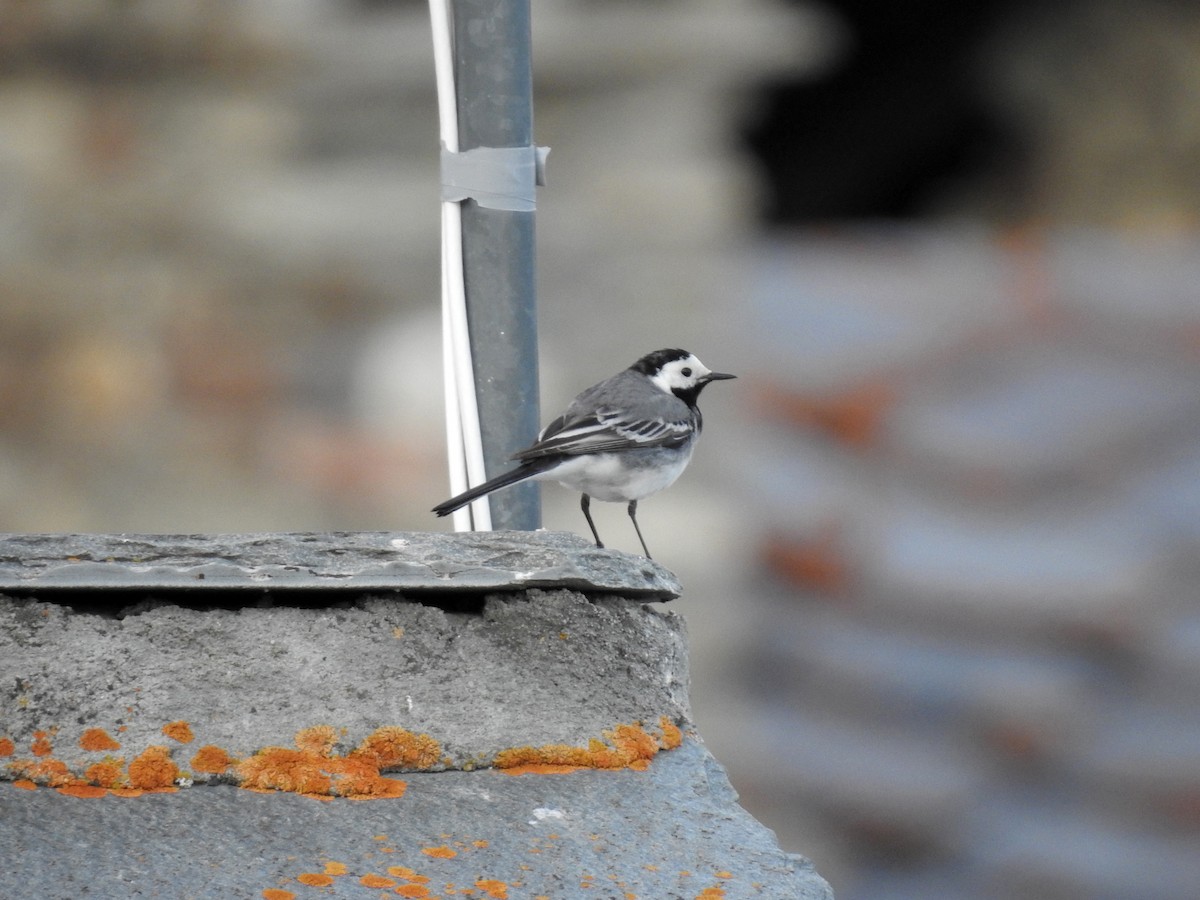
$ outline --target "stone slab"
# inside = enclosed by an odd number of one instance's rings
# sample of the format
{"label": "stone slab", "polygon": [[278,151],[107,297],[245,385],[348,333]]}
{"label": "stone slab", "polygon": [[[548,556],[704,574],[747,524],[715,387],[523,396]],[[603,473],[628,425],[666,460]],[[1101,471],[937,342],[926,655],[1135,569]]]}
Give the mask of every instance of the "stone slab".
{"label": "stone slab", "polygon": [[[0,840],[6,863],[0,870],[0,895],[11,900],[64,900],[85,897],[251,898],[259,900],[274,888],[301,897],[370,898],[393,895],[406,885],[424,885],[428,897],[518,898],[684,900],[701,896],[740,900],[833,900],[828,886],[806,859],[781,852],[772,833],[741,809],[720,765],[691,738],[678,749],[658,755],[646,772],[584,770],[570,774],[513,776],[496,771],[421,773],[408,776],[405,796],[395,800],[318,802],[295,794],[260,794],[224,785],[132,798],[76,799],[44,788],[28,792],[0,783]],[[328,886],[311,886],[299,880],[306,872],[322,876],[328,869],[345,873],[326,877]]]}
{"label": "stone slab", "polygon": [[452,534],[417,532],[270,533],[214,535],[86,534],[0,534],[0,593],[58,590],[85,591],[201,591],[249,589],[261,591],[401,591],[407,594],[520,590],[543,587],[562,588],[649,600],[669,600],[682,592],[675,575],[651,560],[597,547],[591,542],[569,532],[506,532]]}

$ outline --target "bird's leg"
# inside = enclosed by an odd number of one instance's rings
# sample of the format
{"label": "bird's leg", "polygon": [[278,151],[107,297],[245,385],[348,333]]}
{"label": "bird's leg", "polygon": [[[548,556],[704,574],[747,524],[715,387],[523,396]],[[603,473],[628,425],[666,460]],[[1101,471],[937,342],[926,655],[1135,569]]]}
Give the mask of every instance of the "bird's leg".
{"label": "bird's leg", "polygon": [[595,525],[590,514],[590,496],[584,492],[581,496],[581,508],[595,539],[597,548],[603,549],[604,545],[601,540]]}
{"label": "bird's leg", "polygon": [[628,512],[640,541],[647,559],[653,559],[646,545],[636,518],[637,500],[632,500],[628,506]]}

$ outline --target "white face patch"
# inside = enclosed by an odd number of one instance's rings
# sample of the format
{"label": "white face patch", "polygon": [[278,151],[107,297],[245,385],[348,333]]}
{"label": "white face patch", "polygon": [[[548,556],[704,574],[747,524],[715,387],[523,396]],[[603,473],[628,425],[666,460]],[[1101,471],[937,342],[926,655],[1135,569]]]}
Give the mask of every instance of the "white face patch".
{"label": "white face patch", "polygon": [[666,363],[650,380],[660,389],[667,393],[677,390],[687,390],[693,388],[712,372],[701,363],[695,355],[690,355],[682,359]]}

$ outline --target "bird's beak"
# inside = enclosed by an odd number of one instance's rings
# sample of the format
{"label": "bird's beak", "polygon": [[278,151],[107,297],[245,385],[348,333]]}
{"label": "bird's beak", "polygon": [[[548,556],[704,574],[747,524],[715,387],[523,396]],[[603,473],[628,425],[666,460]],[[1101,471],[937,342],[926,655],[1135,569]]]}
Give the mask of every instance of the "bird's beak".
{"label": "bird's beak", "polygon": [[732,374],[715,372],[710,372],[704,379],[706,383],[712,381],[734,379],[738,376]]}

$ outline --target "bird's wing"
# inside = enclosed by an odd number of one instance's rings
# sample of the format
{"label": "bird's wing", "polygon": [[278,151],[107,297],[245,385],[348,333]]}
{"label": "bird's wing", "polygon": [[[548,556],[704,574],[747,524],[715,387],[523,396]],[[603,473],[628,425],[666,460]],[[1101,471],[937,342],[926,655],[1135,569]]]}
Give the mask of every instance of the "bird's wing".
{"label": "bird's wing", "polygon": [[601,407],[584,415],[572,416],[565,414],[552,422],[532,446],[514,456],[518,460],[525,461],[551,455],[575,455],[643,448],[680,446],[690,440],[695,428],[690,411],[684,408],[680,414],[671,417],[655,416],[644,417],[632,416],[610,407]]}

